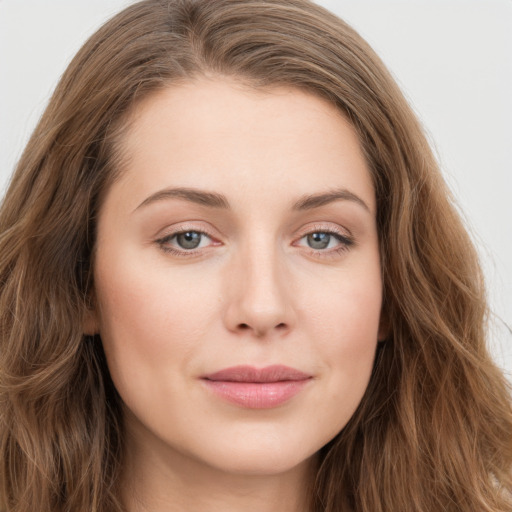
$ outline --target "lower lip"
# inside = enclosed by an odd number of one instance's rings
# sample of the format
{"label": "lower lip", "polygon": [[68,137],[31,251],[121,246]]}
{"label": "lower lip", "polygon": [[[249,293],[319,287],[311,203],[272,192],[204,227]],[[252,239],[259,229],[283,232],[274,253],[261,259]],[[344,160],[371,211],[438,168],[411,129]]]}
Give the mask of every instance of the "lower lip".
{"label": "lower lip", "polygon": [[284,404],[301,391],[306,386],[310,379],[299,380],[295,381],[285,381],[258,383],[225,381],[215,381],[206,379],[202,382],[217,395],[229,402],[250,409],[269,409]]}

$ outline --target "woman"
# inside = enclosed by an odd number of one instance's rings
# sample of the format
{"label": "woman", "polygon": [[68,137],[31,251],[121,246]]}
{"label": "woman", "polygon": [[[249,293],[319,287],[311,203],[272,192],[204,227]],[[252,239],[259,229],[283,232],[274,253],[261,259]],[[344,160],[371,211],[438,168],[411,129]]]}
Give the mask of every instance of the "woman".
{"label": "woman", "polygon": [[506,382],[487,354],[484,336],[486,305],[476,254],[454,209],[418,122],[380,61],[353,29],[309,1],[145,0],[116,15],[85,44],[67,70],[18,165],[0,213],[2,453],[0,509],[7,511],[56,510],[253,510],[266,511],[511,510],[512,412]]}

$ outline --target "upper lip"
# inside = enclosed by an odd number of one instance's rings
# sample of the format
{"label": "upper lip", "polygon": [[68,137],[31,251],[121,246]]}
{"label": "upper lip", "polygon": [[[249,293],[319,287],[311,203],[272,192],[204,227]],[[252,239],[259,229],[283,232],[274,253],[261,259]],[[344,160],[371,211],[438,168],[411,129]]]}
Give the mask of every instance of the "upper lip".
{"label": "upper lip", "polygon": [[273,365],[258,369],[254,367],[246,365],[240,365],[223,369],[219,371],[203,376],[203,379],[214,381],[236,382],[259,383],[265,383],[285,381],[297,381],[310,379],[312,376],[297,369],[282,365]]}

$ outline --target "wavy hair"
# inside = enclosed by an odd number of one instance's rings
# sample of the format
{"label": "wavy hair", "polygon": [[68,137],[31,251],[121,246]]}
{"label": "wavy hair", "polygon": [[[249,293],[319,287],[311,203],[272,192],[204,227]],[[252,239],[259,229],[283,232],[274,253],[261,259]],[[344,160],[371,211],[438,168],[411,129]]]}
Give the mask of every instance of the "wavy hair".
{"label": "wavy hair", "polygon": [[0,509],[4,512],[122,511],[118,481],[123,459],[123,422],[119,398],[110,379],[99,338],[83,336],[84,317],[93,293],[92,271],[96,216],[104,193],[120,171],[120,142],[134,104],[160,88],[206,75],[235,77],[259,89],[283,84],[308,91],[331,102],[347,116],[357,131],[375,185],[384,289],[383,314],[389,327],[389,337],[379,352],[370,384],[360,406],[343,431],[324,448],[311,495],[311,511],[409,512],[510,512],[512,505],[512,408],[509,388],[488,354],[485,340],[487,311],[483,281],[475,250],[457,213],[419,123],[387,70],[369,46],[353,29],[328,11],[306,0],[145,0],[122,11],[96,32],[80,50],[64,74],[18,164],[0,210]]}

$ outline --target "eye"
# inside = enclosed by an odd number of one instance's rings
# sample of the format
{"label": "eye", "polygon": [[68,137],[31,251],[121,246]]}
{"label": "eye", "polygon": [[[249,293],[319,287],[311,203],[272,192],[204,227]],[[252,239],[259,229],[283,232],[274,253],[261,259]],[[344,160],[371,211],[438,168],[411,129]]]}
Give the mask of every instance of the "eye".
{"label": "eye", "polygon": [[306,235],[306,242],[308,246],[314,249],[324,249],[328,248],[332,241],[336,239],[329,233],[321,232],[317,232]]}
{"label": "eye", "polygon": [[176,232],[159,239],[157,242],[163,250],[175,253],[184,253],[189,252],[209,246],[213,243],[212,239],[210,236],[203,232],[195,230],[188,230],[184,231]]}
{"label": "eye", "polygon": [[195,249],[199,247],[205,235],[196,231],[188,231],[174,235],[173,239],[174,238],[178,246],[183,249]]}
{"label": "eye", "polygon": [[334,231],[324,230],[316,230],[318,231],[311,232],[301,237],[295,245],[309,248],[315,251],[321,251],[325,252],[346,250],[355,243],[350,237]]}

